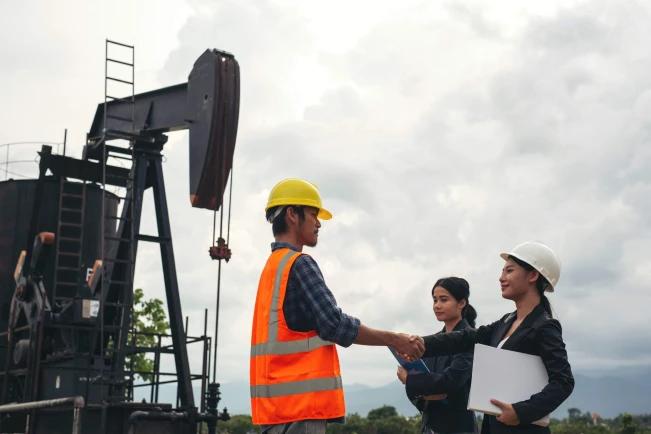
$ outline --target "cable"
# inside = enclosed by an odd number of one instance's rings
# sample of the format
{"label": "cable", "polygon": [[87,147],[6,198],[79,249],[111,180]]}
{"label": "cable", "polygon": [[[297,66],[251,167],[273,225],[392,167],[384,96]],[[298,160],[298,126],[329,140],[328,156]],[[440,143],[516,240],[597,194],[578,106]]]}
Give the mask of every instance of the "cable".
{"label": "cable", "polygon": [[229,246],[230,236],[230,227],[231,217],[232,201],[233,179],[233,165],[232,163],[231,172],[230,182],[229,201],[228,222],[226,245]]}
{"label": "cable", "polygon": [[[30,178],[29,177],[24,175],[13,172],[0,167],[0,171],[1,170],[6,173],[6,174],[20,177],[26,179]],[[9,179],[4,179],[7,180]]]}
{"label": "cable", "polygon": [[220,294],[221,272],[221,265],[223,261],[219,260],[218,267],[217,292],[216,310],[215,327],[214,349],[213,360],[213,383],[216,382],[217,353],[218,324],[219,316]]}

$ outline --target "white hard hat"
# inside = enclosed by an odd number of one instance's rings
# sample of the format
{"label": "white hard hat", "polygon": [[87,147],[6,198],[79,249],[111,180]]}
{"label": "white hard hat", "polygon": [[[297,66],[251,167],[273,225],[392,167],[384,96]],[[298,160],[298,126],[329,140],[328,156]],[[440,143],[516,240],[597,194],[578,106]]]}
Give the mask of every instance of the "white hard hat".
{"label": "white hard hat", "polygon": [[531,240],[523,243],[517,246],[509,253],[502,253],[500,256],[505,260],[512,256],[530,265],[546,278],[549,283],[545,288],[545,292],[554,292],[554,289],[560,277],[561,269],[561,264],[559,258],[549,246],[537,240]]}

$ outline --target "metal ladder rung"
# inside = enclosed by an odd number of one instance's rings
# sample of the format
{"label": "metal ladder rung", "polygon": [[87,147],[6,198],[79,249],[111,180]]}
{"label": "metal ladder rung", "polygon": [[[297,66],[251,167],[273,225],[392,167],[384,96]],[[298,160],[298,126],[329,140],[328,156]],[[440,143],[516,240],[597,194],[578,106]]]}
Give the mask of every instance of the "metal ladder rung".
{"label": "metal ladder rung", "polygon": [[62,222],[61,221],[60,226],[78,227],[83,227],[83,225],[82,224],[74,223],[68,223]]}
{"label": "metal ladder rung", "polygon": [[106,98],[108,98],[114,101],[118,101],[128,103],[135,103],[135,101],[130,97],[115,97],[108,95],[106,95]]}
{"label": "metal ladder rung", "polygon": [[135,262],[134,261],[119,259],[117,259],[108,258],[104,260],[105,262],[118,263],[131,264],[135,264]]}
{"label": "metal ladder rung", "polygon": [[[112,155],[108,155],[112,158],[120,159],[128,161],[133,161],[133,158],[127,157],[129,156],[118,155],[114,155],[110,154]],[[130,120],[129,121],[130,123]]]}
{"label": "metal ladder rung", "polygon": [[144,139],[140,136],[129,132],[110,129],[105,129],[104,131],[105,135],[109,137],[128,140],[135,139],[139,139],[139,140],[153,143],[155,139],[151,138]]}
{"label": "metal ladder rung", "polygon": [[84,210],[80,210],[72,208],[63,208],[62,206],[61,211],[70,212],[82,213],[83,211]]}
{"label": "metal ladder rung", "polygon": [[132,49],[134,48],[134,46],[129,45],[114,41],[106,39],[108,40],[106,41],[108,44],[112,44],[116,45],[121,46]]}
{"label": "metal ladder rung", "polygon": [[[125,155],[132,157],[132,150],[123,148],[121,147],[110,145],[106,145],[106,149],[109,155],[109,156],[114,157],[114,155],[110,153],[112,152]],[[126,132],[118,130],[107,130],[109,131],[113,131],[117,133],[125,134],[126,135],[130,135],[131,133]]]}
{"label": "metal ladder rung", "polygon": [[79,269],[74,267],[57,267],[56,269],[57,271],[61,270],[64,271],[79,271]]}
{"label": "metal ladder rung", "polygon": [[104,218],[116,220],[130,221],[133,219],[129,218],[125,218],[118,216],[107,216]]}
{"label": "metal ladder rung", "polygon": [[79,194],[62,193],[62,197],[82,198],[83,198],[83,195]]}
{"label": "metal ladder rung", "polygon": [[166,243],[171,241],[171,239],[166,237],[161,237],[148,235],[140,234],[135,237],[140,241],[146,241],[160,243]]}
{"label": "metal ladder rung", "polygon": [[77,283],[67,282],[58,282],[57,281],[56,286],[61,286],[76,287],[77,285]]}
{"label": "metal ladder rung", "polygon": [[59,255],[70,256],[79,257],[80,255],[80,253],[67,252],[63,252],[59,251]]}
{"label": "metal ladder rung", "polygon": [[74,242],[81,243],[81,239],[77,238],[67,237],[59,237],[60,240],[65,241],[70,241]]}
{"label": "metal ladder rung", "polygon": [[115,59],[110,58],[106,58],[106,61],[108,61],[121,64],[132,67],[135,66],[131,63],[129,63]]}
{"label": "metal ladder rung", "polygon": [[116,241],[118,241],[131,242],[132,240],[128,238],[124,238],[109,236],[108,236],[104,238],[107,240]]}
{"label": "metal ladder rung", "polygon": [[124,80],[113,77],[111,77],[107,76],[106,79],[108,80],[112,80],[118,82],[124,83],[125,84],[132,85],[135,83],[128,81]]}

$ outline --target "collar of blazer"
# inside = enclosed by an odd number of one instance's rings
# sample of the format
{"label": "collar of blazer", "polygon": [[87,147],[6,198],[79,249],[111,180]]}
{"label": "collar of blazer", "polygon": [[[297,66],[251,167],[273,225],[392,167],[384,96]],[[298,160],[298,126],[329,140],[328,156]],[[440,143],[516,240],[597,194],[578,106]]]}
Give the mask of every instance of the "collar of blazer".
{"label": "collar of blazer", "polygon": [[[502,347],[504,349],[514,349],[531,328],[538,318],[545,313],[544,307],[541,302],[534,308],[532,312],[527,315],[522,322],[505,343]],[[493,335],[491,342],[492,346],[496,347],[506,334],[517,317],[517,311],[506,316],[501,322],[499,327]]]}
{"label": "collar of blazer", "polygon": [[[452,331],[458,331],[463,330],[467,328],[469,328],[469,324],[465,318],[462,318],[455,326]],[[440,331],[436,334],[446,333],[446,327],[444,326],[441,331]]]}

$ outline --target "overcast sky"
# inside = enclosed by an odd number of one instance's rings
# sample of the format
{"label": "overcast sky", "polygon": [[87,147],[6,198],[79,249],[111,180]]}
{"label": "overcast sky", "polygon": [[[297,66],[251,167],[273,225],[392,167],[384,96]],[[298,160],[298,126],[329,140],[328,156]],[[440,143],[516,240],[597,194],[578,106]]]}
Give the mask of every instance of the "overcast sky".
{"label": "overcast sky", "polygon": [[[560,282],[550,300],[561,321],[573,368],[580,373],[620,373],[651,366],[651,248],[651,56],[650,2],[593,1],[499,2],[355,1],[122,1],[100,7],[82,1],[1,3],[0,8],[0,141],[61,141],[68,127],[68,153],[79,157],[98,102],[103,100],[104,38],[136,45],[136,92],[142,92],[186,81],[195,60],[209,47],[234,52],[241,66],[241,111],[235,158],[231,235],[232,261],[224,266],[218,372],[220,382],[247,381],[252,312],[260,272],[270,251],[271,229],[264,219],[264,208],[270,188],[284,177],[303,177],[317,184],[334,219],[323,223],[318,248],[307,250],[318,262],[341,308],[371,327],[425,335],[442,329],[431,312],[430,287],[439,276],[457,275],[468,279],[479,325],[492,322],[515,307],[501,298],[498,279],[503,262],[498,254],[528,239],[538,238],[553,246],[564,264]],[[200,335],[205,307],[214,319],[217,267],[207,254],[212,235],[213,212],[192,209],[188,199],[188,134],[172,133],[164,151],[167,189],[184,314],[190,315],[190,334]],[[395,380],[395,363],[387,349],[355,347],[339,351],[345,382],[381,385]],[[147,296],[165,298],[157,245],[140,246],[136,280]],[[141,232],[155,234],[150,191]],[[36,147],[12,150],[11,159],[34,159]],[[34,176],[36,163],[10,165],[12,172]],[[191,366],[200,372],[199,348],[191,348]]]}

